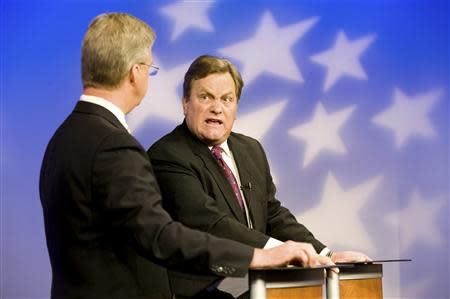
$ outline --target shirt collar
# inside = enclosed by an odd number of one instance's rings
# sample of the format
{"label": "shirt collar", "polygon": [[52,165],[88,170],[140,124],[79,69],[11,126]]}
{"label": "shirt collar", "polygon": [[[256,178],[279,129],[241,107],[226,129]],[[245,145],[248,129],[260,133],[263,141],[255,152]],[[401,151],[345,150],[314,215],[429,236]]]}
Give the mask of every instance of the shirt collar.
{"label": "shirt collar", "polygon": [[80,101],[92,103],[103,107],[112,113],[126,129],[129,133],[130,131],[128,125],[125,118],[125,115],[121,109],[109,101],[105,99],[99,97],[88,95],[83,94],[80,98]]}
{"label": "shirt collar", "polygon": [[[232,157],[232,154],[227,142],[227,140],[226,140],[221,144],[218,146],[223,150],[221,151],[227,155],[227,156]],[[211,150],[213,146],[208,146],[209,150]]]}

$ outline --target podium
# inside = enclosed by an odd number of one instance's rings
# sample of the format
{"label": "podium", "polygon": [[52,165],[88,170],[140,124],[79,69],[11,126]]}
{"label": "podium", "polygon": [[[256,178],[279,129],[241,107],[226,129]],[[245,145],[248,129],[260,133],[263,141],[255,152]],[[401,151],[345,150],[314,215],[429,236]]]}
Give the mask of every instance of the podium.
{"label": "podium", "polygon": [[249,279],[250,299],[264,299],[268,298],[273,299],[289,299],[294,298],[317,299],[323,299],[324,269],[323,267],[316,268],[286,267],[262,269],[254,269],[249,271]]}
{"label": "podium", "polygon": [[372,299],[379,299],[383,298],[382,291],[382,264],[374,264],[370,263],[368,264],[353,264],[353,267],[348,268],[344,267],[340,268],[340,272],[336,273],[330,270],[331,269],[326,270],[326,280],[325,284],[326,288],[326,299],[357,299],[361,298]]}
{"label": "podium", "polygon": [[382,299],[382,264],[368,263],[356,263],[354,264],[343,264],[335,266],[339,269],[339,273],[333,272],[330,267],[305,268],[299,267],[289,267],[262,269],[254,269],[249,271],[249,286],[251,299],[292,299],[296,298],[317,299],[351,299],[353,298]]}

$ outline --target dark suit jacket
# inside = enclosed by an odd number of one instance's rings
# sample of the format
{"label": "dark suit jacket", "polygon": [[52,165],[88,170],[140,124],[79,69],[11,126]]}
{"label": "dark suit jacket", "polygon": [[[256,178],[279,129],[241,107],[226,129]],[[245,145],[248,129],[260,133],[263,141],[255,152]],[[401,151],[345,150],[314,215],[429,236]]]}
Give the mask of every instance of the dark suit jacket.
{"label": "dark suit jacket", "polygon": [[[263,149],[259,142],[252,138],[240,134],[232,133],[228,139],[228,144],[232,152],[237,165],[242,185],[247,187],[243,189],[254,230],[247,228],[246,221],[224,172],[210,152],[209,148],[191,133],[184,122],[170,133],[155,143],[148,151],[159,184],[163,195],[163,205],[173,218],[192,228],[199,229],[221,237],[230,238],[262,249],[270,237],[276,238],[282,241],[291,240],[311,243],[319,253],[325,246],[315,239],[311,232],[298,222],[288,209],[284,208],[275,197],[276,188],[273,183],[267,159]],[[208,280],[204,278],[201,282],[199,276],[190,276],[170,271],[169,276],[175,292],[186,295],[190,295],[205,287]],[[190,284],[185,282],[191,280]]]}
{"label": "dark suit jacket", "polygon": [[242,276],[247,272],[253,251],[252,247],[229,240],[219,239],[203,232],[193,230],[173,221],[161,205],[160,190],[154,177],[148,157],[139,143],[129,134],[112,113],[100,106],[80,101],[72,113],[57,130],[48,145],[43,162],[40,179],[40,195],[43,208],[47,242],[52,269],[52,298],[170,298],[170,293],[166,271],[152,263],[148,259],[172,268],[222,276]]}

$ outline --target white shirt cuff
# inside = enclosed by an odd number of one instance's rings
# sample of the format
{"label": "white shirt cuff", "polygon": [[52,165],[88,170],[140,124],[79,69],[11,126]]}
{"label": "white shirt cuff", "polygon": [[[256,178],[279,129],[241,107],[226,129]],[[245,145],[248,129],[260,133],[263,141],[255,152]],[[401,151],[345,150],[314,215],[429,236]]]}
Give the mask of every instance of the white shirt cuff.
{"label": "white shirt cuff", "polygon": [[330,252],[332,251],[326,247],[323,249],[322,250],[319,254],[319,255],[324,256],[325,256]]}
{"label": "white shirt cuff", "polygon": [[284,242],[281,241],[277,239],[273,238],[269,238],[269,239],[265,245],[263,249],[269,249],[283,244]]}

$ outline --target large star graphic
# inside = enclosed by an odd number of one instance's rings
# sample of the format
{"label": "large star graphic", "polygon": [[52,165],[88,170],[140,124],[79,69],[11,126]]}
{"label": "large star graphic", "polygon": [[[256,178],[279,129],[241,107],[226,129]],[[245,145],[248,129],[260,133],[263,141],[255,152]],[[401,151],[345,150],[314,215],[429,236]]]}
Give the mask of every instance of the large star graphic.
{"label": "large star graphic", "polygon": [[183,77],[189,66],[189,63],[179,65],[172,69],[167,70],[159,63],[157,57],[154,55],[154,61],[158,62],[157,64],[160,65],[160,69],[157,75],[149,78],[149,87],[146,95],[138,107],[128,114],[127,119],[129,125],[132,132],[136,131],[148,120],[152,117],[158,118],[158,119],[175,123],[179,123],[184,119],[181,100],[182,95],[177,88],[181,88]]}
{"label": "large star graphic", "polygon": [[327,68],[327,73],[323,88],[323,92],[329,89],[336,83],[338,79],[344,75],[348,75],[358,79],[367,79],[367,76],[359,61],[360,57],[375,39],[375,35],[368,35],[353,41],[349,41],[346,35],[343,31],[340,31],[337,36],[334,46],[330,49],[312,56],[311,60],[320,64]]}
{"label": "large star graphic", "polygon": [[343,190],[332,173],[330,171],[326,178],[322,196],[317,207],[300,214],[297,217],[298,221],[308,227],[319,239],[332,247],[351,248],[361,250],[365,252],[370,252],[374,248],[372,242],[369,238],[368,233],[364,228],[364,224],[360,215],[360,211],[368,201],[382,180],[382,176],[379,175],[360,184],[348,190]]}
{"label": "large star graphic", "polygon": [[307,143],[304,158],[302,164],[302,168],[306,167],[323,151],[328,151],[340,154],[346,154],[347,150],[339,135],[339,131],[349,118],[356,107],[352,106],[348,107],[332,113],[328,114],[322,104],[319,102],[316,107],[313,118],[310,122],[300,125],[289,130],[288,133],[294,137]]}
{"label": "large star graphic", "polygon": [[300,82],[304,81],[301,73],[297,65],[291,52],[291,47],[317,22],[318,18],[314,17],[308,19],[282,28],[278,26],[270,12],[265,12],[254,36],[249,39],[218,50],[219,53],[238,60],[243,63],[242,72],[242,76],[245,82],[249,83],[262,73],[267,72],[292,80]]}
{"label": "large star graphic", "polygon": [[385,216],[385,221],[396,228],[399,232],[400,239],[399,241],[401,253],[407,250],[415,243],[437,247],[443,244],[443,240],[447,240],[446,239],[435,220],[437,219],[439,214],[445,206],[445,201],[443,197],[424,199],[416,189],[412,194],[407,206],[404,207],[400,210],[389,214]]}
{"label": "large star graphic", "polygon": [[175,27],[172,33],[171,37],[171,41],[176,40],[182,33],[190,28],[197,28],[209,32],[215,31],[214,30],[213,26],[208,16],[207,11],[214,3],[213,1],[181,1],[162,7],[160,10],[161,12],[172,19],[175,24]]}
{"label": "large star graphic", "polygon": [[409,138],[420,136],[427,138],[432,138],[437,136],[429,118],[430,113],[441,96],[441,90],[434,90],[414,96],[408,96],[399,89],[395,87],[394,92],[394,102],[391,107],[373,117],[372,122],[386,128],[394,131],[395,140],[395,144],[398,149],[405,145]]}
{"label": "large star graphic", "polygon": [[[233,127],[233,131],[244,134],[256,139],[264,144],[264,138],[266,134],[271,128],[274,122],[276,121],[288,102],[287,100],[281,100],[265,107],[258,109],[253,112],[238,117]],[[278,177],[273,166],[271,172],[273,182],[276,184]],[[273,165],[272,162],[268,164]],[[270,160],[270,157],[267,158]]]}
{"label": "large star graphic", "polygon": [[267,132],[272,126],[274,122],[282,112],[287,103],[287,100],[282,100],[273,104],[254,111],[245,115],[241,117],[238,117],[233,127],[233,131],[241,133],[252,137],[260,141],[262,140]]}

